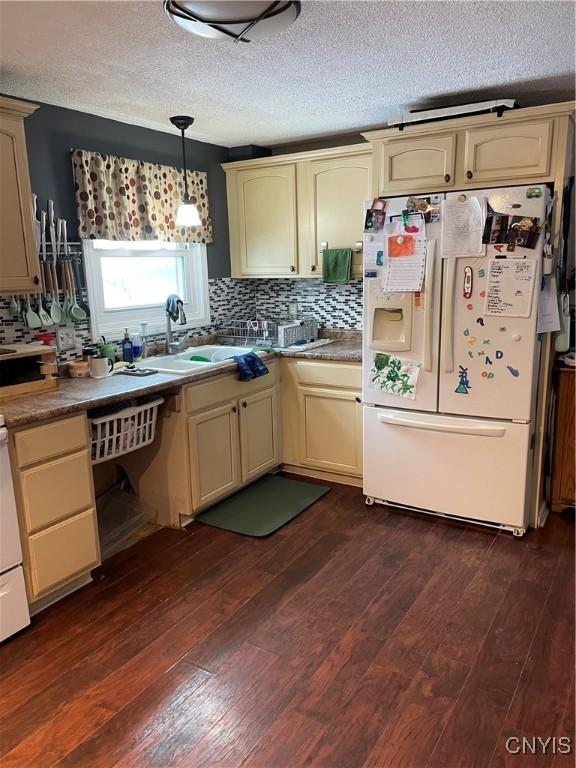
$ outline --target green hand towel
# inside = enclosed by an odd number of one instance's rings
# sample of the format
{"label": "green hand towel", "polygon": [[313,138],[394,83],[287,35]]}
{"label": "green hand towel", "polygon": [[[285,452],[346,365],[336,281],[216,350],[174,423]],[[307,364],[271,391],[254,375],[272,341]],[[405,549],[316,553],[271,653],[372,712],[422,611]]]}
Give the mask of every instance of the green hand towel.
{"label": "green hand towel", "polygon": [[323,282],[327,283],[340,284],[348,283],[351,279],[352,259],[352,249],[325,249],[323,253],[322,274]]}

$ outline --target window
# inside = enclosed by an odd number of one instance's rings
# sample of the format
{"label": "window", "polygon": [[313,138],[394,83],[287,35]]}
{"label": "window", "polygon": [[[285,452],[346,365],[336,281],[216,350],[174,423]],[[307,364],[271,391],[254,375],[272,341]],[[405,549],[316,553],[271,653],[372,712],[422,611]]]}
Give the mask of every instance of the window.
{"label": "window", "polygon": [[167,295],[175,293],[183,300],[187,321],[187,329],[210,324],[206,248],[201,244],[186,244],[157,242],[122,242],[102,240],[83,240],[83,247],[91,320],[92,335],[95,339],[103,335],[110,339],[122,338],[124,328],[137,331],[141,322],[148,322],[148,333],[164,332],[166,325],[164,306]]}

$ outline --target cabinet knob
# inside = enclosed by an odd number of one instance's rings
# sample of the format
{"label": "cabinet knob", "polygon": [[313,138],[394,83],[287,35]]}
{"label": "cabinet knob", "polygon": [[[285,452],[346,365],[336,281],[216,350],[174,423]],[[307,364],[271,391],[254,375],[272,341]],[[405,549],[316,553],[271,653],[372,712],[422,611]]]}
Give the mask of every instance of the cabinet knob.
{"label": "cabinet knob", "polygon": [[247,402],[245,401],[242,402],[242,407],[245,408],[247,407]]}
{"label": "cabinet knob", "polygon": [[451,178],[450,174],[446,173],[444,177],[444,181],[447,183],[449,182]]}
{"label": "cabinet knob", "polygon": [[35,277],[34,275],[33,282],[36,286],[37,285],[40,283],[40,279],[38,275],[36,275]]}
{"label": "cabinet knob", "polygon": [[316,270],[316,265],[311,265],[310,269],[311,269],[312,272],[315,272]]}
{"label": "cabinet knob", "polygon": [[357,403],[361,403],[362,402],[360,397],[358,396],[356,396],[355,399]]}
{"label": "cabinet knob", "polygon": [[473,178],[473,174],[472,171],[468,170],[467,172],[466,170],[466,176],[468,179],[472,179]]}
{"label": "cabinet knob", "polygon": [[295,272],[296,270],[295,266],[293,265],[291,265],[290,268],[290,272]]}
{"label": "cabinet knob", "polygon": [[236,413],[237,411],[237,407],[235,406],[233,406],[231,410],[232,410],[233,413]]}

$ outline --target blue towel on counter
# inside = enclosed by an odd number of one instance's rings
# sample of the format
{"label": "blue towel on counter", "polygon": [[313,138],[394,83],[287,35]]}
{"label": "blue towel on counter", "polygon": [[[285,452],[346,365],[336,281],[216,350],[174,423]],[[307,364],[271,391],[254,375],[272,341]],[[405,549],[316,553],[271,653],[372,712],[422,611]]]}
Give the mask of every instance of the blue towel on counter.
{"label": "blue towel on counter", "polygon": [[233,358],[236,363],[239,373],[239,379],[242,381],[248,381],[266,374],[269,372],[268,368],[254,352],[250,352],[243,355],[236,356]]}

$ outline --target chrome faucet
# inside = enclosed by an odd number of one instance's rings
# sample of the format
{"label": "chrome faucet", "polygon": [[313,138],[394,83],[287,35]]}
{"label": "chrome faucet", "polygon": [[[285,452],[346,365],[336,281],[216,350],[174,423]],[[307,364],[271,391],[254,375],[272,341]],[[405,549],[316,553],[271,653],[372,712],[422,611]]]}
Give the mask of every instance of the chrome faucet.
{"label": "chrome faucet", "polygon": [[175,294],[170,294],[167,298],[165,303],[166,325],[166,337],[165,348],[166,354],[171,354],[176,346],[176,349],[180,344],[173,342],[171,322],[177,322],[181,325],[186,325],[187,320],[183,307],[183,301]]}

